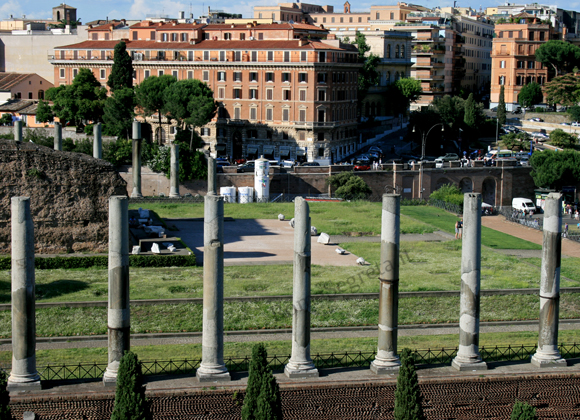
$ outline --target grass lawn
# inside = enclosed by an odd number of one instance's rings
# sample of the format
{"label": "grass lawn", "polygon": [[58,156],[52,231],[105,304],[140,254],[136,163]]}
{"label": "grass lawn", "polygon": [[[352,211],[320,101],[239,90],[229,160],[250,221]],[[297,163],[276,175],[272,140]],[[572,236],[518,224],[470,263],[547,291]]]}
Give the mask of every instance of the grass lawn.
{"label": "grass lawn", "polygon": [[[59,308],[37,308],[36,313],[36,331],[38,336],[54,336],[99,335],[107,333],[107,307]],[[161,304],[150,306],[132,306],[131,311],[131,333],[193,332],[202,330],[202,304]],[[292,301],[252,301],[250,302],[225,302],[224,307],[224,330],[246,330],[292,328]],[[312,301],[311,323],[312,327],[328,327],[373,325],[377,324],[379,308],[378,299],[358,299],[354,300],[328,301],[318,300]],[[399,304],[399,324],[449,323],[458,321],[460,296],[455,297],[415,297],[402,299]],[[481,298],[481,321],[539,319],[539,298],[535,295],[508,295],[506,296],[485,296]],[[580,318],[580,293],[574,294],[562,294],[560,302],[560,318]],[[0,337],[5,338],[11,335],[11,311],[1,311],[0,316]]]}
{"label": "grass lawn", "polygon": [[[454,234],[454,227],[458,218],[454,215],[444,210],[435,207],[427,206],[405,206],[401,208],[401,213],[412,218],[436,227],[443,231]],[[482,226],[482,245],[498,249],[541,249],[541,245],[535,244],[495,230]]]}
{"label": "grass lawn", "polygon": [[[37,366],[44,366],[51,364],[107,363],[107,347],[103,348],[89,348],[46,350],[38,350],[36,354]],[[201,344],[175,344],[173,345],[147,346],[132,346],[131,350],[135,352],[142,361],[165,360],[201,359]],[[347,352],[371,352],[377,350],[377,338],[345,338],[343,339],[319,339],[311,340],[311,355]],[[455,349],[458,344],[458,335],[453,335],[411,336],[398,336],[398,343],[399,352],[406,347],[419,350],[432,349]],[[537,332],[512,332],[508,333],[480,333],[480,347],[511,346],[524,345],[529,346],[537,344]],[[224,358],[239,358],[251,355],[252,342],[237,342],[233,343],[225,342],[224,347]],[[264,341],[269,356],[279,355],[286,356],[291,353],[291,341]],[[578,342],[578,332],[564,330],[559,332],[559,341],[565,343]],[[11,365],[11,352],[5,351],[0,353],[0,365],[5,368]]]}
{"label": "grass lawn", "polygon": [[[574,258],[570,257],[568,258],[562,258],[561,261],[560,272],[561,276],[570,279],[571,281],[561,278],[561,287],[569,287],[580,286],[580,258]],[[538,267],[539,269],[541,266],[541,258],[528,258],[523,260]]]}
{"label": "grass lawn", "polygon": [[[380,235],[381,220],[381,203],[375,202],[358,201],[337,203],[323,202],[313,202],[309,203],[310,208],[311,224],[317,228],[319,232],[323,232],[333,235],[351,234],[358,235]],[[225,204],[224,209],[225,216],[237,219],[276,219],[281,212],[289,221],[294,215],[294,203],[251,203],[247,204]],[[130,204],[130,208],[137,208],[142,207],[154,210],[161,218],[203,218],[203,203],[148,203],[146,204]],[[401,233],[431,233],[437,229],[427,224],[402,215],[401,220]]]}

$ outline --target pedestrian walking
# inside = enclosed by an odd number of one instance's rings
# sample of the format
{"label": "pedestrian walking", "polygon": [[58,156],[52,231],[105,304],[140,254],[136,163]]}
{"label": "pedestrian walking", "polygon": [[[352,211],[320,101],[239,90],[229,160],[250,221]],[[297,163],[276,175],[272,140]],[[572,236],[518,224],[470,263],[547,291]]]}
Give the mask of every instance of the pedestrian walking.
{"label": "pedestrian walking", "polygon": [[463,224],[463,220],[461,219],[458,223],[458,239],[462,239],[462,232]]}

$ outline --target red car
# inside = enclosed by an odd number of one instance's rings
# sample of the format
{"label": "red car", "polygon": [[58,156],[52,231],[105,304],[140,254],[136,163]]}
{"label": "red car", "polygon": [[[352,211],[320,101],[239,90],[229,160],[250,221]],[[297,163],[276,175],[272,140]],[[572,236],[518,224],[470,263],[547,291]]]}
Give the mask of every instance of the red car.
{"label": "red car", "polygon": [[354,166],[354,171],[367,171],[371,169],[371,168],[370,164],[361,162],[362,161],[357,161]]}

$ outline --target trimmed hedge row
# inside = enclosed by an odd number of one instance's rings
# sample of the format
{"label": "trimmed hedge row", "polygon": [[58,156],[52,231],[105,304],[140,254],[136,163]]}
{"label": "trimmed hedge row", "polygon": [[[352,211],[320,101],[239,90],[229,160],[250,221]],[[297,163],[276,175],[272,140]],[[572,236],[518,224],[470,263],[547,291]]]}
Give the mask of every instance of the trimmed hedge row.
{"label": "trimmed hedge row", "polygon": [[[55,256],[57,257],[35,258],[35,269],[62,269],[85,268],[108,268],[108,256],[91,256],[81,257],[75,256],[67,257]],[[157,255],[153,256],[133,255],[129,255],[129,265],[132,267],[188,267],[196,265],[196,256],[193,254],[188,256],[182,255]],[[4,257],[0,257],[0,270],[11,270],[11,257],[8,256]]]}

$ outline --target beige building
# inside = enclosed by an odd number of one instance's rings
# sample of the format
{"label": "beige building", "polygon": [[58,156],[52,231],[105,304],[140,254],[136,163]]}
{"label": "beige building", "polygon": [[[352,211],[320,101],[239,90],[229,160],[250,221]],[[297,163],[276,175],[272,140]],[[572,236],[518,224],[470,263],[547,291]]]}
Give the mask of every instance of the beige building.
{"label": "beige building", "polygon": [[0,91],[10,92],[10,98],[23,99],[44,99],[44,95],[47,89],[53,87],[52,83],[37,74],[32,73],[28,74],[12,73],[0,73]]}

